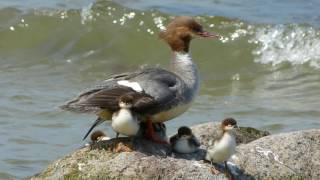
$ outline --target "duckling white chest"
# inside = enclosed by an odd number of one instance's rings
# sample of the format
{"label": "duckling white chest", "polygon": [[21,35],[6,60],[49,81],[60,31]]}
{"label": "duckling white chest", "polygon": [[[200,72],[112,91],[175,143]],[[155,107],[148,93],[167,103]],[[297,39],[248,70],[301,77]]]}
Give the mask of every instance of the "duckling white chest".
{"label": "duckling white chest", "polygon": [[111,125],[114,131],[115,131],[118,133],[129,136],[133,136],[136,135],[139,129],[139,124],[137,120],[137,117],[133,115],[129,109],[120,109],[119,111],[113,114],[112,119],[112,123]]}
{"label": "duckling white chest", "polygon": [[225,133],[219,142],[215,143],[213,147],[208,149],[207,155],[206,159],[211,161],[214,162],[222,162],[228,160],[235,152],[236,145],[236,141],[234,136],[228,133]]}
{"label": "duckling white chest", "polygon": [[175,147],[173,147],[176,152],[183,153],[192,153],[196,151],[197,149],[197,147],[189,144],[188,139],[179,139],[174,146]]}

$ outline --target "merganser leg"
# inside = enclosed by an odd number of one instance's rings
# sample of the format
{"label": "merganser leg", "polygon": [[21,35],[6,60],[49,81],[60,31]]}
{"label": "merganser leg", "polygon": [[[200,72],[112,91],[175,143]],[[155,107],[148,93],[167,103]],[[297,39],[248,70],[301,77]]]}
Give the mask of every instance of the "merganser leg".
{"label": "merganser leg", "polygon": [[221,172],[217,170],[214,165],[212,161],[210,161],[211,167],[210,169],[212,174],[217,175]]}
{"label": "merganser leg", "polygon": [[156,136],[156,134],[154,130],[153,124],[151,119],[148,119],[147,122],[146,137],[151,140],[157,143],[164,144],[168,144],[168,142],[160,139],[160,138]]}
{"label": "merganser leg", "polygon": [[229,168],[228,169],[227,161],[224,161],[225,167],[226,171],[225,169],[225,173],[226,177],[230,180],[233,180],[234,178]]}

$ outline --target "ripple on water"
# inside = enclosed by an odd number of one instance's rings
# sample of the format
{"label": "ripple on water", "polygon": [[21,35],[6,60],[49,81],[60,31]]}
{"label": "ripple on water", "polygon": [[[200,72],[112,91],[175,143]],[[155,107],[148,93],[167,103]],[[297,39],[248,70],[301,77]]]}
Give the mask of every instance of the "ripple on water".
{"label": "ripple on water", "polygon": [[12,138],[8,139],[8,141],[13,142],[17,144],[48,144],[44,141],[40,141],[32,139],[18,138]]}
{"label": "ripple on water", "polygon": [[25,166],[33,164],[46,165],[51,161],[45,160],[34,160],[18,159],[13,159],[9,158],[11,159],[6,159],[2,160],[9,164],[14,165]]}
{"label": "ripple on water", "polygon": [[53,128],[51,129],[60,128],[66,128],[70,127],[70,125],[63,123],[53,123],[49,124],[33,124],[31,125],[35,127],[46,128]]}
{"label": "ripple on water", "polygon": [[33,97],[25,95],[13,95],[15,96],[11,96],[10,99],[11,100],[19,100],[17,101],[24,100],[32,100],[33,98]]}

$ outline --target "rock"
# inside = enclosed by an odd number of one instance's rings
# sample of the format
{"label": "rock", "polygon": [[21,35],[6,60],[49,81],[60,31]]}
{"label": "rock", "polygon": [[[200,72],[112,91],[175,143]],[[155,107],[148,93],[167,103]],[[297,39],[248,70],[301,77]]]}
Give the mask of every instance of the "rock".
{"label": "rock", "polygon": [[[191,156],[195,159],[175,158],[171,151],[171,148],[167,145],[156,144],[144,139],[138,139],[120,138],[119,140],[113,139],[96,143],[91,146],[79,150],[66,157],[61,159],[50,165],[45,171],[34,177],[31,179],[95,179],[99,178],[106,179],[191,179],[195,178],[202,179],[209,179],[214,177],[211,173],[209,164],[199,163],[199,161],[204,157],[204,150],[200,151]],[[130,152],[122,152],[126,150],[130,149],[134,150]],[[222,179],[223,175],[216,176],[216,177]],[[121,147],[117,147],[120,141]]]}
{"label": "rock", "polygon": [[252,176],[256,179],[320,179],[320,128],[315,130],[309,130],[278,134],[261,138],[248,144],[243,144],[237,147],[237,152],[231,159],[231,165],[233,162],[237,169],[241,169],[243,171],[237,175],[245,179],[249,179],[248,175]]}
{"label": "rock", "polygon": [[[198,136],[203,144],[198,152],[184,155],[180,154],[172,153],[170,147],[166,145],[156,144],[144,139],[132,139],[128,138],[112,139],[108,141],[101,141],[93,144],[89,147],[82,148],[67,156],[49,165],[47,169],[31,178],[34,179],[226,179],[223,173],[216,175],[212,173],[211,165],[202,160],[205,154],[206,145],[209,139],[214,138],[212,134],[219,125],[207,123],[208,124],[198,125],[192,128],[196,136]],[[304,131],[267,136],[247,144],[242,144],[237,147],[237,152],[230,161],[229,165],[234,174],[237,174],[237,179],[280,179],[300,178],[313,179],[317,179],[320,159],[319,151],[320,145],[319,140],[320,130],[311,130],[309,131]],[[255,137],[260,137],[267,134],[265,132],[257,131],[247,128],[239,132],[239,142],[244,143],[250,141]],[[223,167],[218,165],[216,168],[223,171]]]}

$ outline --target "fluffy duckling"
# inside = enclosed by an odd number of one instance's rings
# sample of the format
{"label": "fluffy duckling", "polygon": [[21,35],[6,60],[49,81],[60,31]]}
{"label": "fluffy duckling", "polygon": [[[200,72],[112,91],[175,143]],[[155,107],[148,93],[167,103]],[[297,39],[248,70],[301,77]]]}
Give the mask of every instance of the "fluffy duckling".
{"label": "fluffy duckling", "polygon": [[220,138],[216,140],[213,146],[208,147],[207,152],[205,159],[211,162],[212,163],[220,163],[224,162],[226,170],[226,173],[230,175],[232,178],[232,175],[227,165],[227,160],[235,153],[236,143],[235,130],[238,128],[236,120],[232,118],[227,118],[222,121],[221,126],[222,134]]}
{"label": "fluffy duckling", "polygon": [[119,98],[119,104],[120,110],[114,113],[113,112],[111,126],[116,133],[117,133],[117,137],[121,134],[128,136],[135,136],[138,132],[140,127],[139,124],[137,117],[131,110],[133,102],[133,96],[123,96]]}
{"label": "fluffy duckling", "polygon": [[192,153],[197,151],[200,145],[199,141],[197,139],[193,134],[190,128],[185,126],[183,126],[178,129],[178,133],[170,138],[170,143],[174,151],[180,153]]}
{"label": "fluffy duckling", "polygon": [[93,132],[90,137],[91,141],[93,142],[104,141],[112,139],[106,135],[106,134],[99,130],[98,130],[94,132]]}

